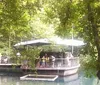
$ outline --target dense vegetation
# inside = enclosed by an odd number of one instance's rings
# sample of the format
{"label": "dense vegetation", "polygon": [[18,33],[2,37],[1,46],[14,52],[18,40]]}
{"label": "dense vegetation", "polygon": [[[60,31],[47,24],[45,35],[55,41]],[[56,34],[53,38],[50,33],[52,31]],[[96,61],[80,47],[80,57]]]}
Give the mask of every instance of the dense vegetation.
{"label": "dense vegetation", "polygon": [[83,38],[86,44],[82,52],[84,55],[84,61],[82,65],[84,65],[84,68],[87,70],[96,70],[100,70],[100,26],[100,1],[98,0],[1,0],[0,3],[0,52],[7,51],[10,56],[12,49],[12,48],[15,43],[20,41],[27,40],[34,38],[52,37],[52,36],[56,35],[60,36],[64,38],[71,38],[71,36],[72,30],[74,33],[74,38],[81,39],[79,38]]}
{"label": "dense vegetation", "polygon": [[[90,75],[91,74],[95,73],[95,69],[96,71],[100,69],[100,62],[99,64],[100,60],[100,10],[99,12],[100,6],[100,1],[96,0],[63,0],[57,1],[59,0],[55,0],[50,3],[50,7],[48,7],[49,9],[47,12],[48,14],[51,13],[52,17],[50,16],[49,15],[47,16],[52,18],[50,18],[51,20],[57,18],[59,22],[56,28],[56,33],[61,36],[64,37],[70,37],[69,34],[71,31],[72,33],[72,29],[73,27],[74,34],[74,38],[78,38],[77,39],[81,37],[82,38],[83,38],[86,43],[85,48],[84,48],[82,53],[84,54],[83,59],[82,58],[83,62],[82,65],[84,66],[85,70],[89,72],[91,69],[92,73],[90,71]],[[50,10],[53,10],[53,12],[50,12]]]}

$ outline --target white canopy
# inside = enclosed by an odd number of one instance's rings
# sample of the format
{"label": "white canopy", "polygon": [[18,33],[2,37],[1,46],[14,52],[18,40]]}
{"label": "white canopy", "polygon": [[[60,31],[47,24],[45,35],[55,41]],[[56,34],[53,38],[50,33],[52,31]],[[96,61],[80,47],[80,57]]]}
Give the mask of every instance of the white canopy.
{"label": "white canopy", "polygon": [[64,39],[66,40],[63,40],[55,43],[60,44],[70,46],[79,46],[84,45],[84,42],[79,40],[68,39]]}
{"label": "white canopy", "polygon": [[49,42],[51,41],[55,42],[55,44],[61,45],[74,46],[79,46],[84,45],[84,42],[79,40],[69,39],[63,39],[58,38],[54,39],[50,39],[50,41],[48,39],[44,39],[32,40],[18,43],[13,46],[19,46],[23,45],[21,46],[26,45],[45,45],[52,44]]}
{"label": "white canopy", "polygon": [[47,39],[40,39],[36,40],[33,40],[22,42],[16,44],[13,46],[18,46],[31,45],[45,45],[50,44]]}
{"label": "white canopy", "polygon": [[51,41],[53,41],[57,44],[70,46],[78,46],[85,45],[85,43],[83,41],[74,39],[66,39],[56,38],[52,38]]}

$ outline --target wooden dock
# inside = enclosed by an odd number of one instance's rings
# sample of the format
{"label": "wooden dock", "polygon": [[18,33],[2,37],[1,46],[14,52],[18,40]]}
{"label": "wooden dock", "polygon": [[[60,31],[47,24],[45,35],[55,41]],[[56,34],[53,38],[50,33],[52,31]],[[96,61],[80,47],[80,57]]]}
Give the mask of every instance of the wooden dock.
{"label": "wooden dock", "polygon": [[8,63],[6,64],[0,64],[0,72],[21,72],[20,66],[22,65],[12,63]]}

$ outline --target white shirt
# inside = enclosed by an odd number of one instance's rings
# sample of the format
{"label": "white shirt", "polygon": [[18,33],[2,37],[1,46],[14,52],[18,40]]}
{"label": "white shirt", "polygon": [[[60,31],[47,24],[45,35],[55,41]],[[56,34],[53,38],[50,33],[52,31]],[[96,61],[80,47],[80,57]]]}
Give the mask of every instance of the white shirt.
{"label": "white shirt", "polygon": [[51,56],[53,62],[54,60],[55,62],[55,57],[53,56]]}

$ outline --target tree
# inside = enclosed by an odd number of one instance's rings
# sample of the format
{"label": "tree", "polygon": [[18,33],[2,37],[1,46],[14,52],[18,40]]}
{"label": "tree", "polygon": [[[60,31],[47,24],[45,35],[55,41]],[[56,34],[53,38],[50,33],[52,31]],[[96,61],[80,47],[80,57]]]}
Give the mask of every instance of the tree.
{"label": "tree", "polygon": [[90,70],[88,71],[93,70],[93,71],[96,70],[96,71],[100,70],[100,63],[99,65],[100,59],[100,9],[99,11],[100,7],[100,1],[96,0],[59,0],[61,1],[57,0],[52,0],[48,3],[51,3],[47,6],[51,8],[47,9],[46,8],[47,15],[51,18],[49,19],[52,23],[52,20],[56,18],[56,20],[57,18],[59,23],[55,24],[57,25],[56,28],[56,32],[59,36],[66,37],[66,36],[70,38],[69,34],[71,31],[71,30],[73,26],[74,33],[74,37],[81,38],[79,37],[83,38],[86,43],[85,48],[83,54],[84,52],[84,59],[86,59],[85,55],[88,54],[90,55],[89,60],[86,60],[84,66],[85,64],[85,69]]}
{"label": "tree", "polygon": [[9,53],[10,55],[10,50],[13,44],[22,40],[23,39],[28,39],[30,35],[30,39],[31,38],[30,31],[31,29],[29,25],[30,18],[35,14],[36,14],[37,10],[38,8],[39,10],[39,1],[37,0],[29,0],[31,1],[25,0],[2,0],[0,3],[0,37],[1,43],[4,42],[5,42],[5,47],[2,43],[1,47],[5,48],[6,46],[6,50],[9,46]]}
{"label": "tree", "polygon": [[[96,70],[99,71],[100,69],[100,63],[99,65],[100,59],[100,51],[99,53],[100,49],[100,24],[99,26],[100,22],[100,17],[99,19],[100,15],[100,10],[99,12],[100,5],[99,7],[100,1],[96,0],[90,0],[88,1],[84,0],[83,5],[84,3],[84,7],[85,15],[84,13],[85,20],[84,17],[82,23],[81,21],[81,25],[83,28],[83,33],[82,31],[83,35],[82,34],[83,38],[87,41],[88,50],[87,50],[89,54],[90,55],[92,60],[88,63],[88,68],[89,66],[91,70],[91,67],[93,70],[94,66]],[[95,62],[95,65],[93,65],[93,62]]]}
{"label": "tree", "polygon": [[44,20],[46,16],[44,11],[42,10],[38,10],[37,14],[33,16],[35,17],[31,18],[30,24],[31,30],[31,35],[35,38],[50,38],[54,36],[56,34],[54,33],[55,31],[52,24],[46,22],[45,24]]}
{"label": "tree", "polygon": [[13,45],[13,43],[17,40],[14,38],[20,39],[17,37],[22,37],[21,35],[27,32],[27,29],[24,29],[28,27],[27,24],[28,26],[28,15],[26,10],[23,10],[22,4],[20,4],[20,0],[3,0],[0,4],[2,5],[0,11],[1,11],[0,14],[1,27],[0,32],[3,36],[2,35],[2,40],[6,42],[7,43],[9,44],[7,45],[8,44],[5,45],[9,47],[9,55],[10,53],[11,45]]}

